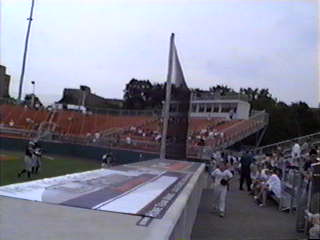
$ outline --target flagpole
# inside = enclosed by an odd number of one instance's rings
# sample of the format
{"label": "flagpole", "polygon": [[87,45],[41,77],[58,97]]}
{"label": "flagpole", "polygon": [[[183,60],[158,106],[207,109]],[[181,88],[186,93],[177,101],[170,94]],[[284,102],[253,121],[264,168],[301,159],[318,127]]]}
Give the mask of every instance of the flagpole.
{"label": "flagpole", "polygon": [[167,135],[169,116],[170,105],[171,93],[171,85],[172,73],[173,55],[174,37],[174,33],[171,34],[170,43],[169,58],[168,65],[168,69],[166,87],[166,96],[163,111],[163,127],[161,141],[160,154],[160,158],[161,160],[166,158],[166,145]]}
{"label": "flagpole", "polygon": [[29,37],[30,33],[31,25],[33,18],[34,0],[32,0],[31,5],[30,16],[26,19],[30,22],[28,22],[28,26],[26,36],[24,50],[22,65],[21,73],[20,78],[19,90],[18,97],[18,101],[21,102],[22,89],[24,76],[25,70],[26,60],[28,47]]}

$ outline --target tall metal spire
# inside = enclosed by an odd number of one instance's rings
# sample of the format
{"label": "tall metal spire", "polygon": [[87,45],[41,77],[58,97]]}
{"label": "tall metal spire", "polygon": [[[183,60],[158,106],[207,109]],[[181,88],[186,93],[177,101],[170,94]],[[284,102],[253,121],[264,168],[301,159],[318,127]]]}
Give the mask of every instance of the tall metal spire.
{"label": "tall metal spire", "polygon": [[188,118],[190,99],[190,92],[186,84],[174,41],[174,34],[171,34],[170,43],[169,60],[166,87],[166,97],[163,109],[163,123],[161,144],[160,151],[160,159],[186,159],[186,145],[188,129]]}
{"label": "tall metal spire", "polygon": [[31,0],[31,6],[30,15],[28,19],[27,17],[28,22],[28,26],[26,34],[24,50],[22,65],[19,88],[18,99],[19,103],[21,100],[22,90],[24,75],[25,71],[26,61],[28,46],[29,38],[31,27],[31,25],[33,18],[34,0]]}
{"label": "tall metal spire", "polygon": [[172,74],[173,70],[173,63],[174,43],[174,33],[172,33],[170,39],[169,59],[168,64],[168,69],[166,85],[166,93],[164,105],[163,110],[163,125],[161,142],[160,151],[160,159],[165,159],[166,157],[166,148],[167,134],[169,115],[170,102],[171,94]]}

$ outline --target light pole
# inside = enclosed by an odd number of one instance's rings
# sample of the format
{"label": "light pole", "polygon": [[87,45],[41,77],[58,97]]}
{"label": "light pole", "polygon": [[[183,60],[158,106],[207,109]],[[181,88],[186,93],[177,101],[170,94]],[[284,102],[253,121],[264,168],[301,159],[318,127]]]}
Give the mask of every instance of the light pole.
{"label": "light pole", "polygon": [[25,41],[24,52],[23,57],[21,73],[20,78],[19,90],[18,97],[18,101],[21,102],[21,98],[22,92],[23,81],[25,69],[26,63],[26,59],[28,47],[29,37],[30,33],[31,25],[33,18],[32,18],[33,16],[34,0],[32,0],[31,5],[30,16],[26,19],[30,22],[28,22],[28,26]]}

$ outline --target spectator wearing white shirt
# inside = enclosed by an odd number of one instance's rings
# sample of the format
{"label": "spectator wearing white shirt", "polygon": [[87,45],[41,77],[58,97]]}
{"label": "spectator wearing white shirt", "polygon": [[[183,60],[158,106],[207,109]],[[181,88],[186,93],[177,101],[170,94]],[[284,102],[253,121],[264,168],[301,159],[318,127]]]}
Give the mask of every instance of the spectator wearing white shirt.
{"label": "spectator wearing white shirt", "polygon": [[265,169],[263,169],[259,166],[258,165],[257,172],[256,178],[255,178],[251,187],[252,192],[250,193],[255,196],[258,195],[261,190],[262,186],[267,182],[270,175],[269,173],[269,176],[265,173],[269,170]]}
{"label": "spectator wearing white shirt", "polygon": [[320,239],[320,215],[318,212],[317,214],[313,214],[312,219],[313,226],[309,229],[309,239]]}
{"label": "spectator wearing white shirt", "polygon": [[308,149],[309,149],[309,145],[308,142],[304,142],[301,147],[301,152],[302,154],[307,153]]}
{"label": "spectator wearing white shirt", "polygon": [[291,155],[293,159],[299,158],[301,155],[301,149],[300,145],[296,142],[293,146],[292,148]]}
{"label": "spectator wearing white shirt", "polygon": [[126,139],[127,144],[131,144],[132,143],[131,138],[130,136],[127,136]]}
{"label": "spectator wearing white shirt", "polygon": [[258,200],[261,198],[262,195],[262,203],[258,206],[264,206],[266,203],[267,197],[273,194],[274,195],[279,199],[281,198],[281,181],[276,172],[276,170],[271,170],[273,171],[266,171],[267,176],[269,176],[268,180],[266,182],[262,187],[260,193],[254,198]]}
{"label": "spectator wearing white shirt", "polygon": [[161,134],[159,134],[155,137],[155,141],[160,142],[161,138]]}
{"label": "spectator wearing white shirt", "polygon": [[218,210],[219,212],[220,217],[224,217],[225,213],[225,206],[227,194],[227,189],[228,183],[233,176],[231,172],[227,168],[226,164],[224,162],[220,162],[222,163],[219,163],[218,168],[214,170],[211,174],[211,175],[214,179],[214,200],[213,205],[214,211]]}
{"label": "spectator wearing white shirt", "polygon": [[15,123],[13,120],[10,120],[9,125],[11,127],[13,127]]}

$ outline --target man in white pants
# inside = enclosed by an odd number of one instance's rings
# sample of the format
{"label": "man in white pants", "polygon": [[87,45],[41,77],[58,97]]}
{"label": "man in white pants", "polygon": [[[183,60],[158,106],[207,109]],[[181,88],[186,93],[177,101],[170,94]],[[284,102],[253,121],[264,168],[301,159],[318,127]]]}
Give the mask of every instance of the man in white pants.
{"label": "man in white pants", "polygon": [[213,203],[214,211],[218,209],[220,217],[224,217],[225,211],[225,204],[226,200],[227,190],[228,183],[233,176],[230,170],[228,170],[226,165],[224,162],[220,162],[222,163],[219,163],[218,168],[214,170],[211,174],[211,175],[214,179],[214,201]]}

